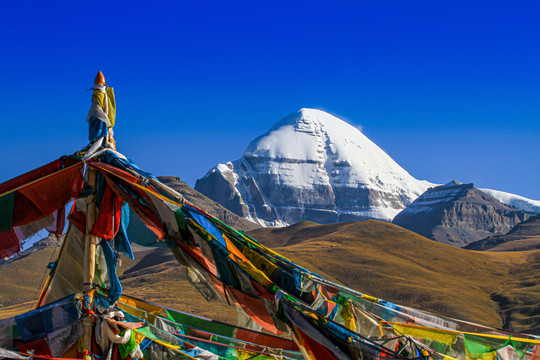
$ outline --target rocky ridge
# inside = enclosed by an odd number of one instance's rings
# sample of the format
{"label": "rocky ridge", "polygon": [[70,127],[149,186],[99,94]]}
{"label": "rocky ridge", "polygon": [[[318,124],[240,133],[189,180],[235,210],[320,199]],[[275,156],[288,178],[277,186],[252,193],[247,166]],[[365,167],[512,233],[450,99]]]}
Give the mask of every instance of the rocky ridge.
{"label": "rocky ridge", "polygon": [[523,222],[518,224],[504,235],[491,236],[487,238],[472,243],[466,246],[465,249],[481,251],[523,251],[527,250],[540,249],[540,215],[536,215]]}
{"label": "rocky ridge", "polygon": [[258,228],[260,225],[240,217],[213,200],[196,191],[184,182],[179,177],[171,176],[158,176],[159,181],[183,195],[188,201],[219,219],[229,225],[239,230],[246,231]]}
{"label": "rocky ridge", "polygon": [[492,235],[503,234],[507,232],[519,223],[527,219],[529,215],[503,203],[474,187],[474,184],[462,184],[455,180],[446,184],[429,189],[395,217],[393,223],[439,242],[460,247]]}

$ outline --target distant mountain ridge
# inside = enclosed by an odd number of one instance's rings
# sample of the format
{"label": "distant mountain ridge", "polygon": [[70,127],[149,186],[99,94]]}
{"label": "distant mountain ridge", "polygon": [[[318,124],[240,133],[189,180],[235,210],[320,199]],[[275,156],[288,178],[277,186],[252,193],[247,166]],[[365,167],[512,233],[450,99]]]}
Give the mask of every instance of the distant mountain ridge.
{"label": "distant mountain ridge", "polygon": [[[224,206],[239,216],[264,226],[283,226],[303,221],[313,221],[322,224],[362,220],[370,218],[390,221],[428,188],[439,185],[415,179],[355,127],[340,119],[323,111],[303,108],[281,120],[265,133],[251,141],[240,159],[215,166],[196,182],[195,189]],[[540,202],[497,190],[481,189],[503,203],[532,214],[540,213]]]}
{"label": "distant mountain ridge", "polygon": [[523,251],[527,250],[540,249],[540,215],[536,215],[523,222],[518,224],[504,235],[493,236],[471,243],[465,247],[465,249],[483,251]]}
{"label": "distant mountain ridge", "polygon": [[286,117],[277,123],[267,132],[252,141],[239,160],[218,165],[197,181],[195,189],[223,205],[238,215],[266,226],[281,226],[307,220],[323,223],[355,221],[373,218],[389,221],[432,184],[414,178],[356,128],[344,121],[323,111],[304,108]]}
{"label": "distant mountain ridge", "polygon": [[540,200],[533,200],[517,195],[501,191],[489,189],[484,189],[480,189],[480,190],[494,197],[503,203],[515,207],[516,209],[535,214],[540,214]]}
{"label": "distant mountain ridge", "polygon": [[502,203],[493,197],[474,187],[474,184],[462,184],[455,180],[446,184],[429,189],[393,219],[393,223],[413,231],[433,240],[450,245],[461,247],[473,242],[493,235],[506,233],[516,225],[528,218],[529,214]]}
{"label": "distant mountain ridge", "polygon": [[180,177],[172,176],[158,176],[158,180],[167,186],[170,187],[185,197],[185,199],[231,226],[240,230],[245,231],[251,230],[260,227],[260,225],[240,217],[213,200],[196,191],[180,179]]}

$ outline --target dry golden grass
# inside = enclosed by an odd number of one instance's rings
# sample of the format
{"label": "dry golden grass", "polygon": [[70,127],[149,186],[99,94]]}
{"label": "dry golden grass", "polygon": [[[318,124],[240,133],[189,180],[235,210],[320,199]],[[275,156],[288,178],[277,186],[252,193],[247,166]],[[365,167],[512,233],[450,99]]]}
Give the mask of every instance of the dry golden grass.
{"label": "dry golden grass", "polygon": [[27,312],[32,310],[35,309],[36,302],[32,300],[33,301],[28,301],[23,303],[12,305],[6,307],[0,308],[0,320],[3,319],[13,317],[19,314]]}
{"label": "dry golden grass", "polygon": [[[346,223],[326,225],[305,222],[281,229],[259,229],[249,232],[252,236],[302,266],[316,272],[333,281],[339,282],[359,291],[391,301],[444,315],[518,331],[540,332],[540,275],[540,250],[516,252],[476,252],[441,244],[389,223],[369,220],[359,223]],[[136,297],[221,321],[234,322],[235,316],[233,307],[218,303],[207,303],[188,283],[181,268],[167,249],[138,250],[134,261],[124,259],[120,274],[125,293]],[[0,307],[0,318],[11,316],[17,308],[4,306],[32,300],[50,256],[50,250],[45,249],[7,266],[0,267],[0,298],[4,305]]]}
{"label": "dry golden grass", "polygon": [[[391,301],[448,316],[515,330],[537,330],[538,323],[530,319],[540,317],[540,309],[534,309],[533,303],[540,304],[540,291],[536,279],[540,274],[540,269],[533,266],[540,251],[514,252],[474,252],[441,244],[392,224],[374,220],[368,220],[363,222],[323,225],[305,222],[284,229],[256,229],[249,234],[267,245],[278,245],[274,249],[297,263],[322,275],[336,280],[356,290]],[[527,277],[534,286],[524,287],[523,282]],[[495,294],[509,297],[499,299]]]}
{"label": "dry golden grass", "polygon": [[499,252],[514,251],[522,251],[534,249],[540,249],[540,235],[538,236],[528,236],[524,238],[501,243],[492,248],[491,248],[486,251],[495,251]]}
{"label": "dry golden grass", "polygon": [[169,249],[163,248],[137,253],[135,254],[137,261],[131,261],[123,266],[124,270],[120,278],[125,293],[141,299],[183,311],[225,322],[234,323],[236,318],[234,308],[228,305],[224,297],[222,303],[218,302],[208,303],[188,282],[183,271],[174,258]]}
{"label": "dry golden grass", "polygon": [[43,249],[0,267],[0,317],[3,317],[3,307],[18,304],[32,300],[36,300],[40,293],[42,287],[47,278],[49,271],[46,267],[48,263],[55,260],[59,252],[60,247],[47,247]]}

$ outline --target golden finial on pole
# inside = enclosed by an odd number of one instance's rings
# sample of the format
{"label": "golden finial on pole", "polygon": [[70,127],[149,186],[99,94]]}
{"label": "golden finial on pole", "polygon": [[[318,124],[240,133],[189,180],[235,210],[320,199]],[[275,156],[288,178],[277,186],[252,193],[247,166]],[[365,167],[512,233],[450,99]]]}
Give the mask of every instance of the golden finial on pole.
{"label": "golden finial on pole", "polygon": [[95,78],[94,83],[96,85],[106,85],[105,77],[101,71],[98,71],[98,72]]}

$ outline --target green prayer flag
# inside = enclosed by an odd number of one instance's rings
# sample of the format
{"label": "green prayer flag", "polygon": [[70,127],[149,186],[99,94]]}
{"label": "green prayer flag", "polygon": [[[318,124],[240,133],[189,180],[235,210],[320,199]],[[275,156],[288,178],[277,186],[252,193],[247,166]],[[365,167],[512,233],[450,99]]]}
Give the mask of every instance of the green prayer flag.
{"label": "green prayer flag", "polygon": [[[130,350],[130,346],[132,345],[132,341],[131,340],[124,344],[118,344],[118,347],[121,359],[126,359],[127,357],[131,352],[134,348]],[[135,345],[136,347],[136,342]]]}
{"label": "green prayer flag", "polygon": [[469,334],[465,334],[464,339],[465,345],[469,353],[478,354],[483,354],[492,352],[497,350],[509,344],[511,339],[504,339],[488,338]]}
{"label": "green prayer flag", "polygon": [[12,222],[14,206],[14,192],[5,195],[0,198],[0,232],[10,231],[12,227]]}
{"label": "green prayer flag", "polygon": [[185,325],[189,327],[205,331],[227,337],[231,337],[234,338],[236,332],[236,328],[222,323],[212,321],[194,317],[189,315],[180,313],[170,309],[166,309],[169,319],[177,323]]}
{"label": "green prayer flag", "polygon": [[[132,331],[130,338],[126,343],[122,344],[122,343],[118,344],[118,348],[120,353],[121,358],[124,359],[134,350],[137,345],[135,337],[135,335]],[[120,334],[123,336],[126,330],[124,329]]]}
{"label": "green prayer flag", "polygon": [[151,331],[150,326],[145,326],[135,330],[135,332],[139,333],[152,340],[156,340],[160,341],[162,340],[158,337]]}

